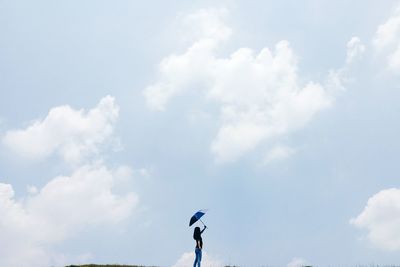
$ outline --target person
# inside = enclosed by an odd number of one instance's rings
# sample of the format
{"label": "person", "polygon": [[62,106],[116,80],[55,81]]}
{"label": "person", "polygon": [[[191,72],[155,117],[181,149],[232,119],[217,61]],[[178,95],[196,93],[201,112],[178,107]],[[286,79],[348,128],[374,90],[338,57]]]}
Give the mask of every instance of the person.
{"label": "person", "polygon": [[194,262],[193,267],[196,267],[196,264],[200,267],[201,257],[202,259],[202,253],[203,243],[201,235],[207,227],[206,228],[205,224],[203,230],[200,231],[200,227],[195,227],[193,237],[194,238],[196,242],[195,255],[195,260]]}

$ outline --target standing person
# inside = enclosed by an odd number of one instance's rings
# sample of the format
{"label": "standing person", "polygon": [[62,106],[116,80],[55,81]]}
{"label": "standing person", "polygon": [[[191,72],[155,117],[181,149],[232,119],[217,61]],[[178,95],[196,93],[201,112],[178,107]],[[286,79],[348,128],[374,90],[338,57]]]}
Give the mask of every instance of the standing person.
{"label": "standing person", "polygon": [[202,251],[203,243],[201,235],[207,227],[205,225],[203,229],[203,230],[200,231],[200,227],[195,227],[193,237],[194,238],[196,242],[195,255],[195,259],[193,267],[196,267],[196,264],[200,267],[200,264],[202,256]]}

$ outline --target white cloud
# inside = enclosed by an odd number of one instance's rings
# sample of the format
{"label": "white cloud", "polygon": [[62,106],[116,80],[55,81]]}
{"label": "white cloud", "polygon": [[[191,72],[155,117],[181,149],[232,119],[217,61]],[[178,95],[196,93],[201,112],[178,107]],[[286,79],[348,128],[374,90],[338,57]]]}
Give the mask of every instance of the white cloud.
{"label": "white cloud", "polygon": [[10,150],[22,157],[30,159],[44,159],[56,153],[69,163],[74,164],[81,163],[86,157],[99,153],[99,146],[102,144],[112,135],[115,121],[118,117],[119,108],[114,102],[114,98],[110,96],[106,96],[100,101],[96,107],[86,112],[84,109],[76,110],[67,105],[52,108],[43,120],[37,120],[25,129],[8,131],[2,139],[2,143]]}
{"label": "white cloud", "polygon": [[298,258],[296,257],[292,259],[287,265],[287,267],[301,267],[307,265],[307,261],[301,258]]}
{"label": "white cloud", "polygon": [[94,225],[109,224],[117,224],[131,216],[138,202],[138,197],[133,193],[128,193],[124,195],[113,194],[113,188],[121,173],[120,169],[110,170],[99,164],[81,166],[70,176],[59,176],[54,178],[38,191],[22,199],[15,199],[12,185],[0,183],[0,248],[0,262],[0,266],[19,267],[28,266],[32,267],[47,266],[60,260],[61,255],[52,251],[52,245],[57,244],[71,237],[75,236],[84,229]]}
{"label": "white cloud", "polygon": [[53,155],[58,155],[75,168],[70,176],[58,176],[52,179],[41,188],[31,185],[26,186],[27,194],[21,198],[16,199],[11,185],[0,183],[0,247],[4,248],[0,253],[0,266],[21,267],[28,266],[37,267],[54,265],[63,266],[72,261],[81,262],[88,258],[92,257],[90,253],[79,255],[67,255],[56,251],[55,247],[71,237],[75,237],[84,230],[93,226],[110,225],[116,225],[130,217],[137,205],[138,199],[137,195],[130,191],[131,179],[134,172],[128,166],[121,166],[112,171],[104,166],[100,154],[102,146],[112,139],[114,125],[118,117],[119,109],[113,97],[107,95],[91,110],[76,110],[68,106],[61,106],[52,108],[43,120],[38,120],[25,129],[8,131],[1,140],[3,144],[18,155],[31,159],[44,159]]}
{"label": "white cloud", "polygon": [[38,193],[38,191],[37,187],[30,185],[29,184],[26,188],[28,193],[30,194],[34,194]]}
{"label": "white cloud", "polygon": [[373,39],[373,44],[377,51],[385,56],[387,65],[389,69],[395,72],[400,72],[400,6],[395,8],[395,9],[392,15],[388,18],[386,22],[380,25],[377,30]]}
{"label": "white cloud", "polygon": [[400,249],[400,189],[394,188],[383,190],[370,197],[363,211],[357,217],[350,220],[351,224],[359,228],[367,230],[367,239],[376,247],[384,250],[399,251]]}
{"label": "white cloud", "polygon": [[[228,28],[220,26],[222,19],[217,19],[219,27],[226,30],[216,30],[217,34],[208,33],[201,35],[184,53],[179,55],[173,54],[163,59],[159,66],[159,80],[145,89],[144,95],[150,108],[158,110],[164,110],[169,100],[174,96],[192,88],[202,88],[208,100],[216,102],[220,105],[220,127],[214,140],[211,145],[211,150],[217,161],[233,161],[248,152],[254,149],[263,142],[274,141],[303,127],[320,111],[330,106],[335,98],[319,83],[311,81],[304,82],[298,76],[297,57],[292,50],[288,41],[281,41],[277,43],[274,49],[264,48],[257,54],[250,48],[239,48],[227,58],[218,57],[216,51],[220,46],[221,41],[226,39]],[[353,58],[361,52],[357,41],[353,41],[349,52]],[[200,20],[209,16],[214,17],[219,15],[213,11],[201,10],[202,16],[194,16]]]}
{"label": "white cloud", "polygon": [[147,103],[150,107],[156,110],[164,110],[167,103],[172,97],[184,91],[189,89],[189,87],[196,84],[201,85],[205,85],[212,82],[212,69],[215,62],[213,51],[216,48],[217,42],[211,39],[203,39],[193,44],[183,55],[172,55],[167,57],[162,60],[159,66],[160,76],[160,81],[145,88],[144,93]]}
{"label": "white cloud", "polygon": [[226,25],[225,21],[229,13],[227,9],[223,8],[210,8],[208,9],[201,9],[195,12],[186,15],[182,17],[180,22],[182,29],[181,35],[184,36],[186,41],[196,41],[200,39],[209,39],[215,41],[223,41],[229,39],[232,33],[232,29]]}
{"label": "white cloud", "polygon": [[186,39],[194,41],[184,54],[180,55],[173,54],[163,59],[159,65],[160,81],[148,86],[143,92],[149,107],[155,110],[164,110],[166,105],[170,98],[185,90],[190,86],[194,84],[199,83],[204,85],[210,77],[209,69],[215,60],[214,55],[214,51],[222,41],[226,40],[230,37],[232,30],[224,22],[228,12],[224,9],[202,9],[198,11],[185,16],[181,20],[183,31],[181,34]]}
{"label": "white cloud", "polygon": [[396,7],[392,15],[388,18],[386,22],[378,26],[378,28],[376,32],[373,40],[373,44],[379,49],[384,49],[389,46],[392,45],[397,45],[398,40],[398,36],[400,33],[400,7]]}
{"label": "white cloud", "polygon": [[364,53],[366,49],[364,44],[361,41],[359,37],[355,36],[350,39],[350,40],[347,44],[347,49],[346,64],[350,64],[361,57]]}
{"label": "white cloud", "polygon": [[349,77],[348,74],[354,64],[358,62],[362,59],[366,49],[365,45],[361,41],[361,40],[358,36],[354,36],[347,42],[346,47],[347,47],[345,64],[341,67],[336,69],[331,69],[328,73],[327,81],[324,84],[325,89],[327,90],[332,97],[337,97],[337,93],[345,91],[345,84],[354,81],[354,77]]}
{"label": "white cloud", "polygon": [[[187,252],[182,254],[182,255],[173,266],[174,267],[184,267],[193,266],[194,261],[195,257],[195,253],[193,252]],[[224,266],[224,265],[221,260],[211,257],[206,253],[203,250],[202,255],[201,266],[204,267],[220,267]]]}

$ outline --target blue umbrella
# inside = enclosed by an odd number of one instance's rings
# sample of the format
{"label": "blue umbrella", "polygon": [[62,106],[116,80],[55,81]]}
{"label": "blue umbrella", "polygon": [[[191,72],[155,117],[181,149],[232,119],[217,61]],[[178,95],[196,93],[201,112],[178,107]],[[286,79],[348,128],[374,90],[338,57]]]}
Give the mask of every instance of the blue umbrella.
{"label": "blue umbrella", "polygon": [[200,218],[206,213],[206,210],[201,210],[197,212],[191,217],[189,225],[189,227],[193,225],[195,222],[200,221],[205,227],[205,225]]}

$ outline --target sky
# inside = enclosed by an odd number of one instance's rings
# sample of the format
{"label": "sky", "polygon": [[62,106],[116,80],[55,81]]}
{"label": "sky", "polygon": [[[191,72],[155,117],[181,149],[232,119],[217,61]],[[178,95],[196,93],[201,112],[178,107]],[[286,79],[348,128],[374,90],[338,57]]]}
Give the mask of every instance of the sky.
{"label": "sky", "polygon": [[398,118],[400,114],[400,1],[254,1],[180,1],[86,0],[54,1],[0,0],[0,248],[0,265],[10,267],[42,267],[86,263],[117,263],[181,267],[192,266],[195,243],[187,223],[196,210],[209,209],[203,219],[209,228],[203,233],[204,251],[202,266],[215,267],[229,264],[243,266],[346,266],[400,263],[400,194],[398,157],[400,129]]}

